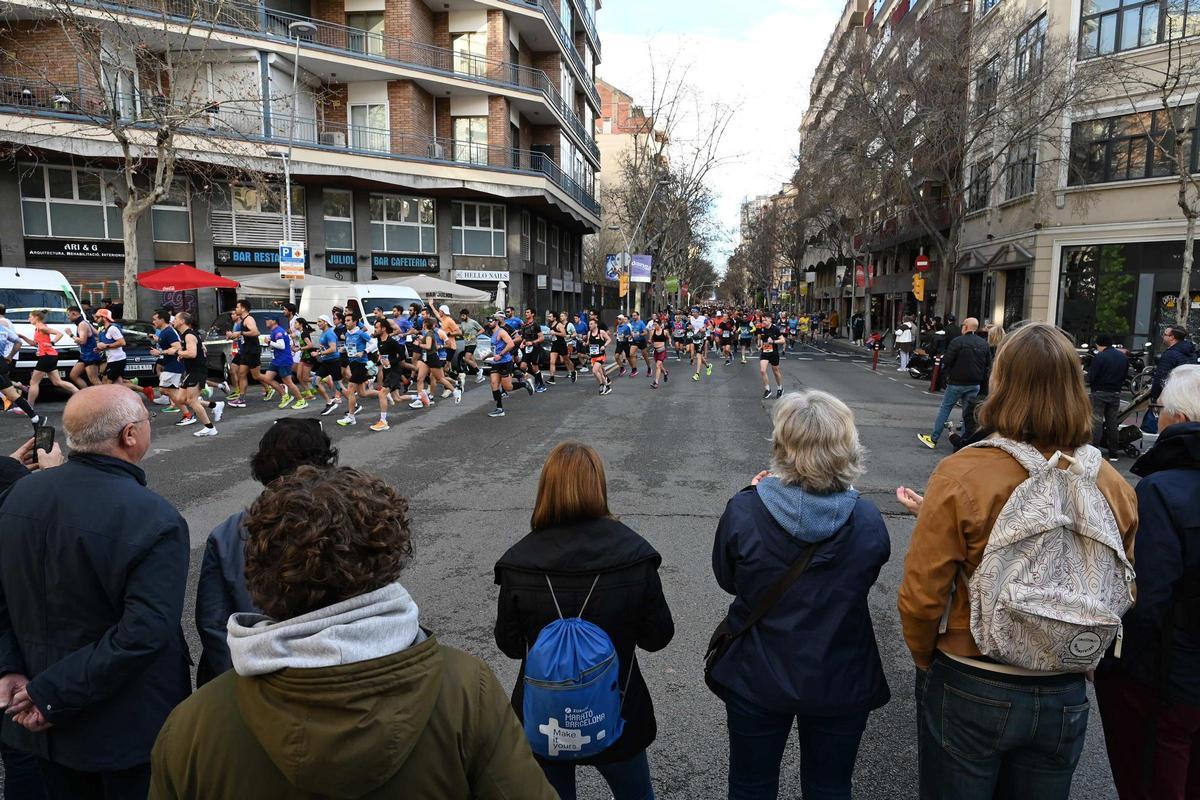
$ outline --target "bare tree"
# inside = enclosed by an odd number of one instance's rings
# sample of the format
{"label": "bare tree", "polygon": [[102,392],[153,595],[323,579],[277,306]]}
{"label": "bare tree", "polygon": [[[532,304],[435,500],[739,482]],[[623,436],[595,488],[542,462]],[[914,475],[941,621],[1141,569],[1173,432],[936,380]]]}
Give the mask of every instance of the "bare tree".
{"label": "bare tree", "polygon": [[[150,209],[170,194],[177,174],[186,166],[187,172],[255,181],[263,191],[279,191],[267,184],[260,171],[263,149],[247,140],[262,133],[262,98],[257,70],[219,80],[210,78],[211,64],[230,61],[235,52],[221,49],[211,36],[217,23],[253,28],[260,22],[240,7],[222,0],[180,4],[164,0],[136,0],[123,6],[81,5],[65,0],[44,0],[37,17],[20,19],[12,6],[2,19],[9,24],[1,47],[7,81],[17,82],[30,97],[29,104],[51,109],[70,120],[75,129],[65,132],[63,119],[32,121],[13,137],[12,154],[35,158],[40,148],[71,151],[96,165],[121,212],[124,247],[123,301],[128,315],[137,314],[138,228]],[[43,31],[59,32],[68,52],[48,53],[21,41]],[[88,140],[86,151],[62,146],[67,135]],[[289,94],[270,98],[275,104],[299,102]]]}

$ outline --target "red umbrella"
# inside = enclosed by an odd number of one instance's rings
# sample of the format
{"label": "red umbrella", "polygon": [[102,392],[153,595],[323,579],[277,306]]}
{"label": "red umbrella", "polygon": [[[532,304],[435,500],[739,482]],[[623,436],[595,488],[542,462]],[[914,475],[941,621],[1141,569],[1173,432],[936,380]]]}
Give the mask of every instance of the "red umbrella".
{"label": "red umbrella", "polygon": [[186,264],[180,263],[175,265],[146,272],[139,275],[137,281],[140,286],[150,290],[167,292],[206,288],[237,288],[240,283]]}

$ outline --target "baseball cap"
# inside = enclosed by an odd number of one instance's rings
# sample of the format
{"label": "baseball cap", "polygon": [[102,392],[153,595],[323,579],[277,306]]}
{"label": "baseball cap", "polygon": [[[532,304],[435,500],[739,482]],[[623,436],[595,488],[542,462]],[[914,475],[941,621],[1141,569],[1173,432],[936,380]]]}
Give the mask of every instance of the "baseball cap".
{"label": "baseball cap", "polygon": [[503,312],[498,312],[493,315],[493,319],[500,320],[504,320],[507,318]]}
{"label": "baseball cap", "polygon": [[450,309],[448,305],[443,304],[439,307],[439,311],[444,314],[450,314]]}
{"label": "baseball cap", "polygon": [[330,315],[320,315],[318,318],[319,320],[324,322],[331,327],[333,326],[333,321]]}

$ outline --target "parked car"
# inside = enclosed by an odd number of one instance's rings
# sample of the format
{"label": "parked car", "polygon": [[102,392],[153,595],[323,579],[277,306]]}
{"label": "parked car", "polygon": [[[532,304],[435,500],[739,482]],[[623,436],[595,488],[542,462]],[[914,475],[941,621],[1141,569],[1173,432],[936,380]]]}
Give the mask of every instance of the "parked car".
{"label": "parked car", "polygon": [[140,385],[156,385],[158,378],[155,369],[158,358],[149,351],[157,344],[155,329],[149,321],[120,319],[116,321],[117,327],[121,329],[126,343],[124,350],[126,355],[125,378],[130,379],[137,379]]}

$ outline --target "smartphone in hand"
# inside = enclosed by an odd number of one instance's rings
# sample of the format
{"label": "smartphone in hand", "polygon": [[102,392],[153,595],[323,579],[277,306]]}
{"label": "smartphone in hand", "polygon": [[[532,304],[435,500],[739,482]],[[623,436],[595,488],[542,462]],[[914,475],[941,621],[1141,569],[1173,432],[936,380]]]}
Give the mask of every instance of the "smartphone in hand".
{"label": "smartphone in hand", "polygon": [[52,426],[46,425],[42,425],[37,428],[35,435],[35,449],[45,452],[50,452],[54,446],[55,430]]}

